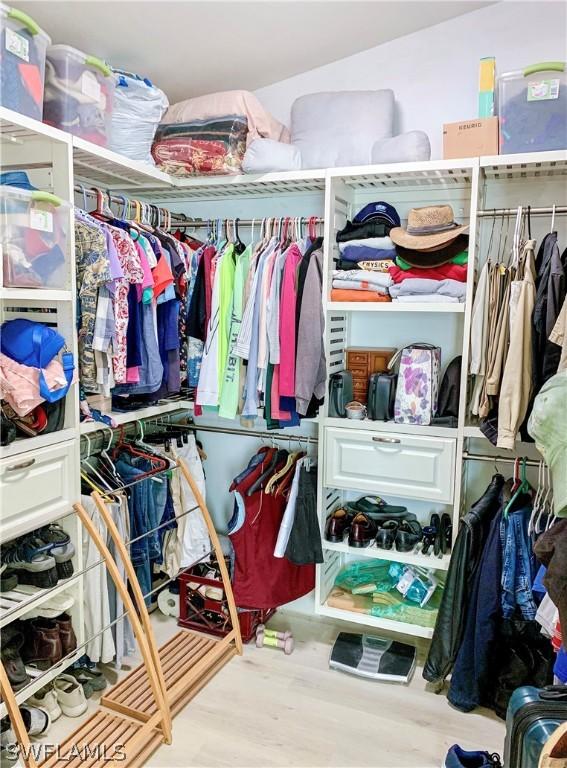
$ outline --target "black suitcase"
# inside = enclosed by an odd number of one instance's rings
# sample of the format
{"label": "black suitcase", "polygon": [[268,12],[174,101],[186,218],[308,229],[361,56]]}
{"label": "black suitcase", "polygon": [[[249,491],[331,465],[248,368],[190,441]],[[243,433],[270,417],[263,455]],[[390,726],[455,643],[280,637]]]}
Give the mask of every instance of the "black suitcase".
{"label": "black suitcase", "polygon": [[547,740],[560,724],[567,721],[567,686],[548,686],[542,689],[529,686],[524,686],[515,690],[508,705],[506,721],[506,737],[504,753],[504,768],[538,768],[539,757]]}

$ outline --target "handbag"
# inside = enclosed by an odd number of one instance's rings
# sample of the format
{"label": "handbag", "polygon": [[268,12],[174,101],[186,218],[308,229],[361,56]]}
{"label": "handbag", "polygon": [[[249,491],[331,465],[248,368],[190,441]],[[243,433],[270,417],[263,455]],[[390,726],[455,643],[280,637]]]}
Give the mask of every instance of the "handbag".
{"label": "handbag", "polygon": [[352,373],[346,369],[330,376],[329,383],[329,417],[346,418],[346,405],[353,400],[353,380]]}
{"label": "handbag", "polygon": [[63,398],[67,393],[71,385],[75,366],[72,353],[64,351],[61,357],[61,361],[66,381],[66,385],[54,391],[50,390],[44,377],[43,370],[60,351],[65,348],[65,339],[55,330],[47,325],[22,318],[18,318],[4,322],[0,330],[0,348],[2,353],[21,364],[39,369],[39,389],[41,397],[50,404]]}
{"label": "handbag", "polygon": [[394,410],[394,419],[396,423],[403,423],[419,425],[429,425],[437,411],[441,354],[441,348],[425,343],[416,343],[399,350],[389,363],[390,370],[399,360],[399,369]]}
{"label": "handbag", "polygon": [[381,373],[372,373],[369,378],[369,383],[367,407],[368,411],[368,418],[372,420],[389,421],[394,418],[394,412],[397,382],[398,376],[394,373]]}

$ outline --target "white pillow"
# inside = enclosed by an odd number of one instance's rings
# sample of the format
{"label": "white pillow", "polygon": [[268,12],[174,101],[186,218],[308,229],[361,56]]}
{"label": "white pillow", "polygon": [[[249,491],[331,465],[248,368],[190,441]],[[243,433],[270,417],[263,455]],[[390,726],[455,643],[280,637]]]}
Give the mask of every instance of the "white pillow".
{"label": "white pillow", "polygon": [[297,170],[301,170],[301,154],[298,148],[292,145],[265,138],[255,139],[248,147],[242,161],[242,168],[245,173],[252,174]]}

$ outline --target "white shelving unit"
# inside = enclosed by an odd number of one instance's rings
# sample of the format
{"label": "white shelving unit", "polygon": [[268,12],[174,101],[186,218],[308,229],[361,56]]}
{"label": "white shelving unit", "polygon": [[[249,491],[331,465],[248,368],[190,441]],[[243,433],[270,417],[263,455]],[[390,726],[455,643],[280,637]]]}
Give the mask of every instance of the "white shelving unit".
{"label": "white shelving unit", "polygon": [[[482,257],[484,230],[477,216],[478,209],[541,201],[561,202],[567,171],[567,151],[419,163],[408,163],[255,175],[185,179],[171,177],[150,165],[139,163],[9,111],[0,108],[0,127],[4,165],[28,166],[41,173],[45,187],[71,202],[76,181],[167,205],[194,206],[203,219],[227,202],[243,217],[264,217],[268,201],[294,201],[295,209],[314,214],[312,202],[302,204],[302,199],[317,200],[325,217],[325,260],[323,304],[326,316],[326,346],[329,374],[344,367],[344,353],[347,345],[396,346],[418,341],[438,342],[443,351],[443,367],[458,353],[464,358],[458,428],[420,427],[367,421],[359,422],[330,418],[325,408],[314,423],[319,435],[319,463],[324,468],[326,436],[330,429],[377,437],[379,442],[390,434],[428,439],[432,452],[437,445],[450,446],[451,462],[445,467],[455,491],[452,501],[434,508],[450,512],[456,528],[463,505],[462,480],[462,455],[467,439],[484,440],[479,428],[467,420],[467,385],[468,351],[475,271]],[[336,231],[365,203],[381,199],[392,202],[404,219],[412,206],[450,202],[457,220],[470,223],[470,265],[465,305],[424,305],[334,303],[328,300]],[[317,569],[315,609],[318,614],[420,637],[431,638],[432,628],[330,608],[325,602],[340,566],[354,558],[381,558],[446,572],[450,557],[436,558],[418,553],[385,552],[377,549],[353,550],[344,542],[336,545],[324,541],[325,563]],[[52,308],[59,324],[76,349],[74,330],[75,297],[73,251],[69,251],[69,288],[59,291],[0,288],[3,319],[20,306]],[[78,459],[80,434],[88,435],[102,427],[97,422],[79,425],[77,391],[69,397],[64,431],[23,441],[0,450],[0,472],[12,463],[65,441],[73,445],[73,455]],[[342,493],[360,494],[361,488],[340,489],[322,484],[324,472],[320,472],[318,505],[321,527]],[[113,414],[119,424],[191,405],[172,401],[129,414]],[[410,510],[416,502],[411,492],[404,497]],[[78,477],[70,492],[77,498],[80,492]],[[44,597],[38,593],[29,604],[37,605]],[[79,614],[76,630],[82,631],[82,618]],[[424,523],[428,512],[421,508],[419,512]],[[22,616],[28,606],[22,605],[16,613]],[[82,558],[79,545],[77,568]]]}

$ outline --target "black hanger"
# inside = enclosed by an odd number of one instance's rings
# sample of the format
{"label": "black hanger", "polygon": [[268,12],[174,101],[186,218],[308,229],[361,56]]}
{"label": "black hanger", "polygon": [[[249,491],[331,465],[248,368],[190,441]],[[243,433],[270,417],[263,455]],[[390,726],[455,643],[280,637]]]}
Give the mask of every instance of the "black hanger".
{"label": "black hanger", "polygon": [[239,217],[234,220],[235,239],[234,248],[235,252],[239,255],[244,252],[246,246],[244,244],[240,238],[238,228]]}

